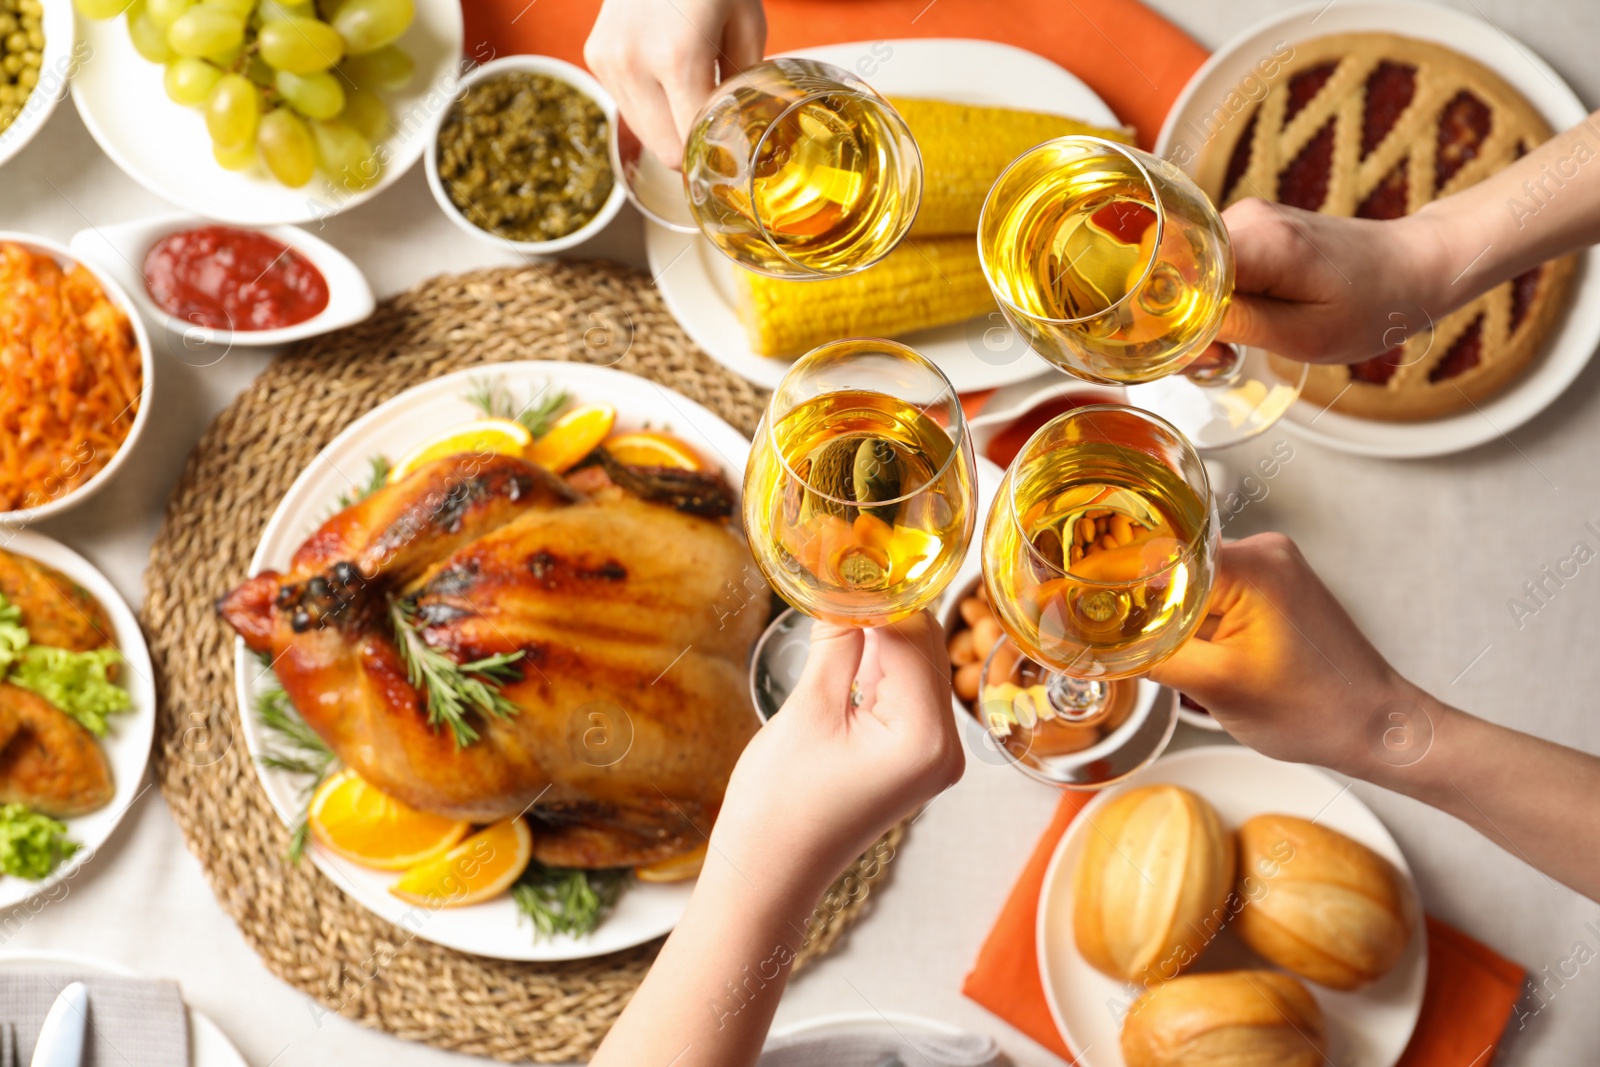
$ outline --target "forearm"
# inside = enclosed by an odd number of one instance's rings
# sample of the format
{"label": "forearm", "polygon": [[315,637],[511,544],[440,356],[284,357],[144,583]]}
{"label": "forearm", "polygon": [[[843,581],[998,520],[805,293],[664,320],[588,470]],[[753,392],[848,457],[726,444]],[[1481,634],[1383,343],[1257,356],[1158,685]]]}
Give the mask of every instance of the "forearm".
{"label": "forearm", "polygon": [[1590,898],[1600,900],[1600,762],[1600,758],[1488,722],[1447,705],[1410,685],[1401,699],[1413,706],[1405,714],[1424,713],[1403,724],[1419,742],[1431,732],[1431,741],[1421,756],[1405,766],[1387,762],[1375,753],[1352,771],[1355,775],[1455,815],[1516,856]]}
{"label": "forearm", "polygon": [[[596,1067],[747,1067],[756,1061],[806,930],[806,924],[823,887],[812,887],[810,878],[796,877],[790,884],[755,886],[717,848],[712,848],[685,915],[666,942],[649,973],[590,1064]],[[771,877],[755,873],[765,883]]]}
{"label": "forearm", "polygon": [[1543,262],[1600,241],[1600,111],[1582,123],[1559,134],[1506,169],[1460,192],[1429,204],[1408,222],[1427,232],[1433,251],[1421,286],[1428,297],[1421,302],[1437,318],[1479,294]]}

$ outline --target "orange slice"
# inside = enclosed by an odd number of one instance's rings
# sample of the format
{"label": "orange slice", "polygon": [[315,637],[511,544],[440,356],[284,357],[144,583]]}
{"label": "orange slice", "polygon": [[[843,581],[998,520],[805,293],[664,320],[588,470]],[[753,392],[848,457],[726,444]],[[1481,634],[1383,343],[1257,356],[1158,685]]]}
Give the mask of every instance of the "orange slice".
{"label": "orange slice", "polygon": [[707,855],[707,845],[703,844],[691,851],[645,866],[635,868],[635,875],[641,882],[660,883],[678,882],[695,878],[700,874]]}
{"label": "orange slice", "polygon": [[649,467],[669,467],[690,470],[705,470],[705,464],[693,448],[677,437],[662,432],[642,431],[615,435],[603,443],[614,458],[625,464]]}
{"label": "orange slice", "polygon": [[471,828],[469,823],[419,811],[379,791],[351,770],[345,769],[329,777],[316,791],[308,809],[308,826],[315,839],[335,853],[363,866],[381,870],[404,870],[442,855],[461,840]]}
{"label": "orange slice", "polygon": [[526,453],[529,460],[555,473],[563,473],[601,444],[610,432],[615,419],[615,409],[609,405],[591,404],[581,406],[565,414],[553,424],[547,433],[538,439]]}
{"label": "orange slice", "polygon": [[483,418],[454,427],[423,442],[406,455],[391,471],[388,478],[389,483],[397,482],[423,464],[452,455],[465,454],[492,455],[523,455],[532,442],[532,436],[523,425],[513,420],[494,418]]}
{"label": "orange slice", "polygon": [[464,906],[491,899],[509,890],[531,861],[533,838],[527,823],[519,816],[493,824],[467,838],[450,851],[408,871],[389,889],[396,897],[433,908]]}

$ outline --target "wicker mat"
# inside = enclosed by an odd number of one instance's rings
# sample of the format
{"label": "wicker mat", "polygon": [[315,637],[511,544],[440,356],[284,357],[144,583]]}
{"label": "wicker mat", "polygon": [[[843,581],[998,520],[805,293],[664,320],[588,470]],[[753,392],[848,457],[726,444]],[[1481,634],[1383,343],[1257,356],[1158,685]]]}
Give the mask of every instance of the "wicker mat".
{"label": "wicker mat", "polygon": [[[515,963],[469,956],[421,940],[362,909],[309,864],[284,861],[289,836],[261,789],[238,728],[232,665],[233,636],[214,613],[215,598],[242,580],[263,527],[294,478],[353,419],[412,385],[466,366],[516,360],[580,360],[612,366],[655,380],[707,406],[747,434],[754,430],[765,396],[700,353],[666,312],[647,276],[608,264],[560,264],[501,269],[433,279],[381,305],[368,322],[300,345],[277,361],[212,423],[198,444],[171,499],[147,569],[144,620],[161,695],[154,766],[163,793],[219,900],[272,971],[339,1015],[411,1040],[508,1061],[563,1062],[588,1059],[639,983],[659,948],[659,942],[595,959],[553,964]],[[864,859],[823,899],[802,961],[829,951],[859,914],[888,865]],[[898,827],[875,852],[880,857],[900,840]]]}

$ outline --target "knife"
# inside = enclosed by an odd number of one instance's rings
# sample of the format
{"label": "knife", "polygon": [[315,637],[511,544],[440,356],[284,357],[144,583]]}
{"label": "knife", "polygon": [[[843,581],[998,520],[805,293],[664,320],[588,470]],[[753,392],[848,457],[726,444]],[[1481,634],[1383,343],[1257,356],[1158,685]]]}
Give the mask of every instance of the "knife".
{"label": "knife", "polygon": [[81,1067],[83,1059],[87,1013],[89,1001],[87,986],[81,982],[73,982],[63,989],[49,1010],[39,1035],[30,1067]]}

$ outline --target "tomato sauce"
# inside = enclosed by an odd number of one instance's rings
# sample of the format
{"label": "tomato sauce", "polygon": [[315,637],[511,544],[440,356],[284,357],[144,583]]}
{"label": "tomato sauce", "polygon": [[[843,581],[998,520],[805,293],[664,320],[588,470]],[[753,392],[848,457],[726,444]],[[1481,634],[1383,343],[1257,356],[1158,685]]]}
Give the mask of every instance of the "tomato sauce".
{"label": "tomato sauce", "polygon": [[168,235],[149,250],[143,268],[148,290],[155,303],[170,315],[194,325],[232,331],[258,331],[288,327],[311,319],[328,307],[329,295],[326,281],[313,264],[300,253],[260,232],[220,226],[208,226]]}
{"label": "tomato sauce", "polygon": [[1050,399],[1029,410],[997,433],[990,441],[985,451],[987,457],[1001,467],[1009,466],[1035,432],[1056,417],[1076,407],[1118,402],[1114,396],[1085,390]]}

